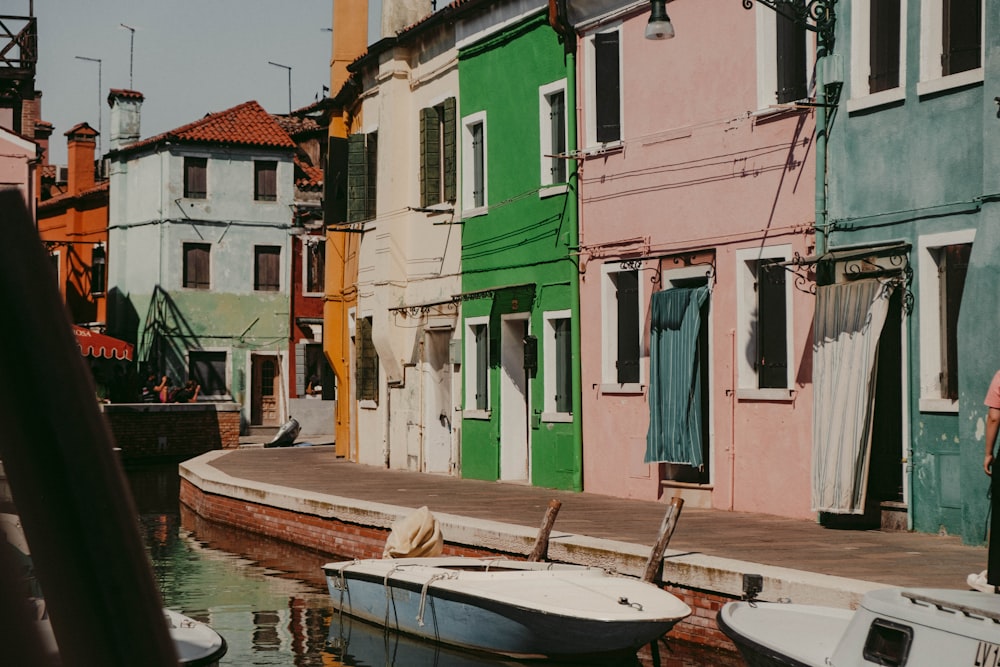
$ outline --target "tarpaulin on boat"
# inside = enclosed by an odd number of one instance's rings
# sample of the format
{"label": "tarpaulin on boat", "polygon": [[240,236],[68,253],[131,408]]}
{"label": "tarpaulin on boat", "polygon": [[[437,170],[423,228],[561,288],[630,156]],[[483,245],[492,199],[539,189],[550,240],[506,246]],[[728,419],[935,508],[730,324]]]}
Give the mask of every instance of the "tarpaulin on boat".
{"label": "tarpaulin on boat", "polygon": [[701,434],[701,376],[698,343],[701,320],[700,310],[710,294],[708,287],[676,288],[657,292],[652,295],[650,354],[650,380],[649,393],[650,415],[645,462],[664,462],[688,464],[696,468],[703,465]]}
{"label": "tarpaulin on boat", "polygon": [[817,287],[814,323],[813,358],[814,368],[812,496],[812,511],[859,515],[864,512],[870,458],[878,344],[887,316],[894,284],[871,279]]}
{"label": "tarpaulin on boat", "polygon": [[133,346],[126,342],[73,324],[74,333],[83,356],[131,361],[133,357]]}

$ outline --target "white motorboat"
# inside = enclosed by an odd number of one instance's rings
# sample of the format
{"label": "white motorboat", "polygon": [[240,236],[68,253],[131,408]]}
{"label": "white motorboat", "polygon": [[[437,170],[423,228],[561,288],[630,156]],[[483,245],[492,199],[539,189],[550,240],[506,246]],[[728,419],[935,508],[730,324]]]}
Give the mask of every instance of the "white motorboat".
{"label": "white motorboat", "polygon": [[615,575],[600,568],[573,565],[509,560],[497,558],[420,557],[414,558],[358,560],[329,563],[323,567],[334,606],[343,613],[408,635],[464,649],[515,658],[579,659],[632,652],[661,637],[692,612],[686,604],[658,586],[635,578]]}
{"label": "white motorboat", "polygon": [[1000,667],[1000,596],[976,591],[917,588],[884,588],[867,593],[855,611],[820,606],[750,601],[737,601],[726,604],[717,615],[718,626],[735,644],[750,667],[777,665],[799,667],[850,667],[872,665],[903,667]]}

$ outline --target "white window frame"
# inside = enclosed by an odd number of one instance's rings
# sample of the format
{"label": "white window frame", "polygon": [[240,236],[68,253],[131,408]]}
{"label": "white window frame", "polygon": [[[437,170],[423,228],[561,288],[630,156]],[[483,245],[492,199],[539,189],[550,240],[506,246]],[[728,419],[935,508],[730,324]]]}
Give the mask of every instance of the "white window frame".
{"label": "white window frame", "polygon": [[919,321],[920,389],[919,408],[921,412],[958,413],[959,409],[958,401],[942,397],[940,376],[943,371],[941,357],[940,277],[934,251],[943,247],[959,244],[974,243],[975,228],[950,232],[918,236]]}
{"label": "white window frame", "polygon": [[[487,113],[485,110],[462,117],[462,148],[463,152],[462,167],[462,193],[463,217],[472,217],[488,213],[489,207],[488,185],[489,181],[488,170],[488,136]],[[473,142],[472,127],[482,124],[483,146],[483,206],[474,206],[474,185]]]}
{"label": "white window frame", "polygon": [[[324,291],[314,292],[308,291],[309,280],[308,279],[309,274],[310,246],[314,245],[325,244],[326,240],[325,236],[307,235],[300,236],[302,261],[301,263],[302,295],[309,297],[322,297],[325,293]],[[324,274],[325,272],[325,261],[324,263]],[[324,287],[325,285],[325,274],[324,276]]]}
{"label": "white window frame", "polygon": [[465,357],[463,367],[465,378],[465,392],[463,417],[471,419],[489,419],[491,415],[492,397],[490,390],[490,380],[487,376],[486,386],[487,390],[487,410],[476,409],[476,398],[475,394],[478,381],[478,359],[476,353],[476,342],[473,328],[479,326],[486,326],[487,341],[490,335],[490,316],[480,316],[466,318],[464,326],[465,331],[464,338]]}
{"label": "white window frame", "polygon": [[[758,3],[755,8],[757,81],[757,98],[758,110],[762,112],[777,112],[777,65],[776,54],[777,32],[777,16],[776,11]],[[807,85],[810,95],[815,91],[815,78],[808,74],[815,71],[816,57],[816,44],[815,33],[805,29]]]}
{"label": "white window frame", "polygon": [[[567,106],[568,100],[566,93],[567,84],[565,78],[558,81],[548,84],[539,87],[539,117],[540,139],[540,182],[542,186],[539,197],[544,197],[564,193],[568,190],[565,182],[555,182],[551,173],[552,161],[555,154],[555,143],[552,134],[551,112],[552,108],[551,97],[558,92],[563,93],[564,107],[564,130],[563,145],[568,147],[568,120],[569,110]],[[567,164],[567,177],[569,172]]]}
{"label": "white window frame", "polygon": [[791,399],[794,385],[793,298],[793,280],[786,280],[785,288],[786,335],[786,388],[760,388],[757,371],[749,359],[747,351],[755,348],[754,339],[756,332],[754,321],[758,303],[756,284],[757,278],[756,267],[760,260],[775,259],[790,260],[793,251],[790,243],[776,246],[748,248],[736,251],[737,321],[736,334],[737,398],[750,400],[787,401]]}
{"label": "white window frame", "polygon": [[[624,81],[622,43],[623,36],[622,25],[619,21],[601,27],[588,34],[584,39],[584,75],[585,79],[584,98],[586,124],[585,131],[585,149],[589,151],[620,147],[624,143],[625,131],[624,96]],[[619,84],[620,88],[619,101],[620,110],[619,117],[620,129],[619,140],[613,142],[599,143],[596,138],[596,78],[595,67],[596,59],[594,43],[594,34],[619,32]],[[567,108],[567,113],[573,112]]]}
{"label": "white window frame", "polygon": [[556,390],[556,359],[555,320],[572,320],[572,310],[547,311],[543,313],[543,337],[544,391],[543,412],[541,418],[543,422],[573,422],[573,412],[561,412],[557,411],[555,396]]}
{"label": "white window frame", "polygon": [[943,37],[943,26],[942,21],[943,5],[942,0],[921,0],[920,15],[920,73],[916,92],[921,96],[984,81],[985,47],[986,43],[985,26],[987,19],[985,0],[983,0],[981,12],[981,42],[980,67],[948,76],[942,76],[941,56]]}
{"label": "white window frame", "polygon": [[871,33],[870,6],[871,0],[852,0],[851,13],[851,97],[847,101],[847,112],[857,111],[905,99],[906,90],[907,20],[908,0],[898,0],[900,4],[900,25],[899,84],[896,88],[880,91],[876,93],[869,93],[870,60],[870,39]]}
{"label": "white window frame", "polygon": [[637,394],[642,392],[647,383],[648,364],[643,361],[649,354],[644,345],[646,316],[648,295],[643,278],[643,267],[638,268],[638,320],[637,325],[639,341],[639,383],[618,383],[617,376],[618,324],[617,320],[618,304],[616,283],[614,274],[629,272],[636,269],[622,269],[619,261],[603,263],[601,271],[602,341],[602,376],[601,393]]}

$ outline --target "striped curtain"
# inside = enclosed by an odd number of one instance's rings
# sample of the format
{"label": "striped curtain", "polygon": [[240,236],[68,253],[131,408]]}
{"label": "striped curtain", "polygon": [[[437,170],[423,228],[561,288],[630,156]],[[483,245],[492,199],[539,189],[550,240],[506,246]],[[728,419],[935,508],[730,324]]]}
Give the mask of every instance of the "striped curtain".
{"label": "striped curtain", "polygon": [[697,467],[703,466],[701,430],[701,377],[698,343],[701,320],[701,309],[708,297],[708,287],[670,289],[657,292],[652,295],[650,353],[650,387],[649,392],[650,418],[644,462],[659,462],[682,463]]}
{"label": "striped curtain", "polygon": [[812,481],[812,511],[846,514],[862,514],[864,510],[870,457],[878,346],[894,285],[873,280],[860,280],[855,282],[818,287],[814,323],[813,360],[814,402]]}

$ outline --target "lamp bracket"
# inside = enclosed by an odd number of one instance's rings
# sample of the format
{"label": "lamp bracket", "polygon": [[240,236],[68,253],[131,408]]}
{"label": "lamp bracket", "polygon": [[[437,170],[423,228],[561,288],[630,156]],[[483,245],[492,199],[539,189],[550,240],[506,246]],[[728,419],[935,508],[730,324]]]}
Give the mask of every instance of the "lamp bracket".
{"label": "lamp bracket", "polygon": [[747,10],[751,10],[755,2],[765,6],[776,12],[793,20],[797,26],[817,33],[824,45],[832,45],[834,40],[835,20],[835,5],[837,0],[742,0],[743,7]]}

